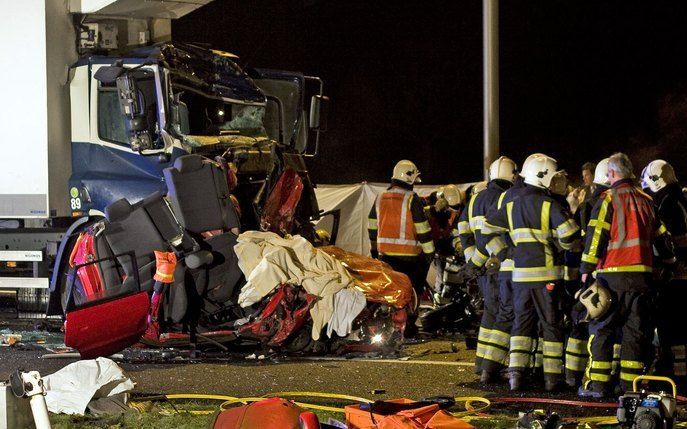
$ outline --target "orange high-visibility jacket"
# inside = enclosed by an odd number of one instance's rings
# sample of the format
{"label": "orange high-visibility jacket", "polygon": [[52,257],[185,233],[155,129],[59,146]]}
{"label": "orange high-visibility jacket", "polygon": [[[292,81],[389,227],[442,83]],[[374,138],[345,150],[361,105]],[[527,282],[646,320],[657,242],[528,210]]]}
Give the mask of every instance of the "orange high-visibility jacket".
{"label": "orange high-visibility jacket", "polygon": [[[632,180],[621,180],[603,193],[594,209],[588,225],[585,250],[583,254],[581,272],[590,272],[596,269],[600,272],[651,272],[653,263],[653,244],[668,237],[666,228],[656,216],[651,198],[633,185]],[[660,256],[667,258],[672,257],[672,250],[665,246],[657,246]]]}
{"label": "orange high-visibility jacket", "polygon": [[370,213],[368,227],[372,244],[380,254],[392,256],[416,256],[422,253],[430,254],[434,252],[434,245],[430,235],[430,226],[424,215],[422,203],[419,197],[411,190],[401,188],[393,185],[391,188],[379,195]]}

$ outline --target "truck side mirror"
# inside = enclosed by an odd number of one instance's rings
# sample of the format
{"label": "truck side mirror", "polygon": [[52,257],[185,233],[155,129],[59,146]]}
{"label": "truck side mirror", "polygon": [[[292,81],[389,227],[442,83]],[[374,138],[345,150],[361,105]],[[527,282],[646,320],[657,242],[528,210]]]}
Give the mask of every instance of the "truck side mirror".
{"label": "truck side mirror", "polygon": [[327,127],[327,120],[329,97],[322,95],[312,95],[311,101],[309,119],[309,125],[312,130],[321,131],[326,131]]}
{"label": "truck side mirror", "polygon": [[149,125],[146,113],[145,100],[138,87],[137,80],[131,73],[126,73],[116,78],[116,83],[121,113],[125,117],[129,140],[132,150],[140,152],[140,150],[152,149],[152,141],[149,130]]}

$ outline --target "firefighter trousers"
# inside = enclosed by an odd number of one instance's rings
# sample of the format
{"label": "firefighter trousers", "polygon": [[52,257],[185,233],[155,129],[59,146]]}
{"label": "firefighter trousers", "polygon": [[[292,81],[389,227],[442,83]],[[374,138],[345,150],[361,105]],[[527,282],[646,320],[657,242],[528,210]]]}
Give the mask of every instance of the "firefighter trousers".
{"label": "firefighter trousers", "polygon": [[[423,255],[403,257],[398,257],[382,254],[379,259],[384,262],[389,264],[394,270],[405,274],[409,277],[418,300],[418,305],[424,293],[429,264]],[[408,315],[408,319],[406,325],[409,332],[413,332],[417,329],[415,325],[417,318],[417,308],[413,313]]]}
{"label": "firefighter trousers", "polygon": [[507,355],[507,346],[505,349],[500,345],[504,340],[503,336],[493,330],[499,311],[499,286],[496,274],[489,274],[485,273],[478,278],[478,283],[480,291],[484,301],[484,308],[480,324],[476,354],[476,369],[478,372],[484,370],[492,372],[498,371],[502,367],[505,356],[504,351]]}
{"label": "firefighter trousers", "polygon": [[541,328],[543,340],[541,346],[543,354],[543,367],[545,379],[560,380],[563,376],[563,359],[564,337],[562,312],[559,303],[559,297],[561,285],[557,283],[550,283],[553,287],[547,287],[546,283],[531,283],[513,282],[513,299],[514,319],[510,342],[510,355],[509,370],[523,372],[531,365],[532,352],[535,348],[537,332]]}
{"label": "firefighter trousers", "polygon": [[484,358],[482,369],[491,372],[499,372],[507,363],[507,356],[509,351],[510,341],[510,334],[512,327],[514,317],[513,308],[513,295],[512,278],[509,274],[503,274],[499,273],[497,280],[498,284],[498,310],[490,334],[489,343],[489,358]]}
{"label": "firefighter trousers", "polygon": [[599,273],[597,280],[605,283],[610,290],[612,302],[610,310],[600,319],[591,321],[589,326],[590,334],[589,344],[590,358],[586,374],[591,383],[591,388],[596,391],[607,393],[611,391],[613,366],[614,344],[621,335],[620,360],[620,387],[624,390],[631,389],[633,379],[644,373],[653,357],[652,341],[654,324],[652,319],[653,296],[649,289],[651,279],[650,274],[640,273]]}
{"label": "firefighter trousers", "polygon": [[687,302],[687,280],[681,279],[676,279],[661,287],[658,295],[657,310],[657,330],[664,364],[662,369],[665,374],[672,377],[682,388],[687,387],[687,331],[684,327],[684,307]]}

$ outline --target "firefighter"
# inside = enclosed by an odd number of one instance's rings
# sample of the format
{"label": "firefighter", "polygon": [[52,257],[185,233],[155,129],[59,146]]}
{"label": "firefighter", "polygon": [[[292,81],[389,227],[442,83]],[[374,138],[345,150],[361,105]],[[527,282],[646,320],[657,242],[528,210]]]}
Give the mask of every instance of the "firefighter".
{"label": "firefighter", "polygon": [[[506,190],[499,198],[496,205],[492,207],[487,215],[487,222],[481,233],[486,235],[490,235],[489,240],[492,240],[494,236],[500,235],[503,242],[506,246],[506,250],[499,254],[499,263],[500,263],[498,276],[499,290],[499,308],[493,330],[498,337],[506,339],[505,345],[508,349],[510,341],[510,334],[514,318],[512,296],[512,280],[513,260],[512,258],[514,246],[509,234],[496,231],[490,231],[488,227],[489,219],[500,209],[506,204],[514,199],[518,198],[525,186],[523,175],[521,171],[517,176],[513,186]],[[524,162],[522,168],[525,169],[532,159],[544,155],[540,153],[536,153],[527,157]],[[536,355],[536,349],[531,352]]]}
{"label": "firefighter", "polygon": [[672,279],[664,284],[660,284],[658,300],[658,334],[662,352],[668,359],[662,359],[665,363],[672,364],[670,368],[666,368],[667,375],[672,375],[679,386],[684,390],[687,386],[687,331],[681,328],[683,321],[682,317],[683,305],[687,300],[687,273],[684,267],[687,262],[687,200],[683,194],[671,165],[663,160],[654,160],[646,167],[642,175],[642,184],[653,197],[656,213],[671,235],[679,265]]}
{"label": "firefighter", "polygon": [[[435,249],[430,233],[430,226],[424,214],[422,200],[413,190],[414,184],[420,182],[420,172],[412,161],[403,160],[398,162],[394,168],[390,187],[378,196],[369,214],[368,227],[372,256],[386,262],[395,270],[408,275],[419,300],[423,293],[429,264],[433,259]],[[414,312],[408,319],[405,336],[411,337],[416,334],[417,328],[415,324],[418,313]]]}
{"label": "firefighter", "polygon": [[531,160],[523,171],[525,186],[519,197],[507,203],[491,216],[487,226],[489,230],[508,232],[515,246],[513,254],[514,266],[512,274],[514,319],[510,342],[509,380],[511,390],[517,391],[524,387],[526,373],[540,322],[543,335],[543,364],[545,387],[547,391],[557,390],[563,382],[563,358],[564,336],[560,306],[560,296],[562,292],[563,267],[556,263],[557,248],[553,244],[555,239],[563,250],[572,248],[578,240],[579,228],[559,202],[552,198],[549,189],[552,179],[557,172],[557,161],[543,154]]}
{"label": "firefighter", "polygon": [[[567,295],[570,299],[570,304],[567,315],[571,324],[566,344],[565,359],[565,365],[566,383],[571,387],[578,388],[582,382],[589,357],[587,346],[589,337],[588,324],[586,320],[586,312],[583,305],[574,298],[582,286],[579,280],[579,266],[581,262],[581,252],[566,252],[565,274]],[[593,190],[589,198],[580,205],[574,217],[579,226],[583,239],[588,225],[592,210],[602,193],[609,188],[610,184],[607,176],[608,168],[608,157],[596,164],[593,177]],[[619,365],[619,351],[620,345],[614,348],[614,365]]]}
{"label": "firefighter", "polygon": [[443,281],[443,272],[445,264],[445,258],[456,255],[456,251],[453,244],[454,235],[457,230],[457,225],[459,217],[464,207],[464,197],[462,191],[455,185],[450,184],[441,187],[428,198],[425,208],[425,214],[428,219],[431,230],[431,234],[435,247],[436,257],[434,261],[434,265],[436,273],[435,288],[435,292],[439,292]]}
{"label": "firefighter", "polygon": [[491,255],[499,254],[506,245],[500,240],[487,241],[490,237],[482,234],[482,228],[484,224],[487,212],[495,205],[502,194],[513,185],[517,171],[517,165],[509,158],[503,156],[491,163],[489,170],[489,181],[486,189],[473,196],[469,201],[467,209],[460,218],[465,228],[462,235],[465,240],[464,246],[469,246],[467,234],[471,234],[474,239],[474,248],[466,258],[466,265],[469,270],[479,270],[478,283],[484,302],[484,309],[479,329],[476,356],[476,371],[480,372],[482,382],[490,382],[496,380],[502,367],[508,352],[508,336],[492,330],[499,310],[498,276],[498,264],[485,267]]}
{"label": "firefighter", "polygon": [[620,389],[629,390],[635,377],[642,374],[653,357],[651,342],[653,329],[652,318],[652,297],[650,289],[653,260],[652,244],[660,258],[669,264],[673,264],[675,259],[669,236],[665,227],[657,217],[650,197],[634,186],[631,160],[624,153],[616,153],[608,159],[608,177],[611,188],[602,193],[594,209],[586,231],[584,252],[580,269],[583,284],[591,273],[596,273],[596,280],[609,289],[613,305],[606,313],[590,322],[590,332],[589,349],[591,353],[587,376],[591,382],[578,390],[579,396],[603,397],[612,394],[611,377],[614,342],[620,329],[622,338],[620,370]]}

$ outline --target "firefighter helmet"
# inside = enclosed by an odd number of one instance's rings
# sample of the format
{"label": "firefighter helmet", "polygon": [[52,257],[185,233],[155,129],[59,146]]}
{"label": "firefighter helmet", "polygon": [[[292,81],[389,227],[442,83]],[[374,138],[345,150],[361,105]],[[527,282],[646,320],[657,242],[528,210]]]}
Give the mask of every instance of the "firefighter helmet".
{"label": "firefighter helmet", "polygon": [[557,172],[557,161],[549,156],[544,155],[532,158],[525,168],[523,168],[524,182],[533,186],[546,189],[550,186],[552,178]]}
{"label": "firefighter helmet", "polygon": [[463,203],[464,197],[462,191],[455,185],[450,184],[445,186],[440,187],[437,193],[437,198],[444,198],[447,202],[450,207],[454,207],[459,205]]}
{"label": "firefighter helmet", "polygon": [[406,160],[401,160],[394,166],[393,172],[392,179],[409,184],[421,183],[420,172],[416,166],[412,161]]}
{"label": "firefighter helmet", "polygon": [[668,162],[658,159],[660,160],[655,160],[648,164],[642,173],[642,187],[646,189],[647,187],[653,192],[657,192],[665,188],[667,185],[678,182],[673,168]]}
{"label": "firefighter helmet", "polygon": [[517,167],[516,163],[507,157],[501,156],[490,164],[489,171],[489,179],[492,180],[499,179],[506,180],[512,183],[514,180],[517,173]]}
{"label": "firefighter helmet", "polygon": [[547,156],[541,153],[535,153],[528,156],[523,163],[522,168],[522,169],[519,174],[523,178],[525,177],[523,172],[526,167],[531,161],[533,159],[538,158],[536,157]]}
{"label": "firefighter helmet", "polygon": [[604,186],[610,186],[610,182],[608,178],[608,168],[609,158],[605,158],[597,164],[595,169],[593,183]]}
{"label": "firefighter helmet", "polygon": [[609,309],[612,302],[612,298],[609,290],[597,280],[592,283],[588,288],[578,293],[580,303],[584,305],[587,311],[587,315],[586,320],[600,319]]}
{"label": "firefighter helmet", "polygon": [[488,182],[484,181],[483,181],[475,183],[472,187],[471,192],[471,196],[479,193],[487,188]]}

